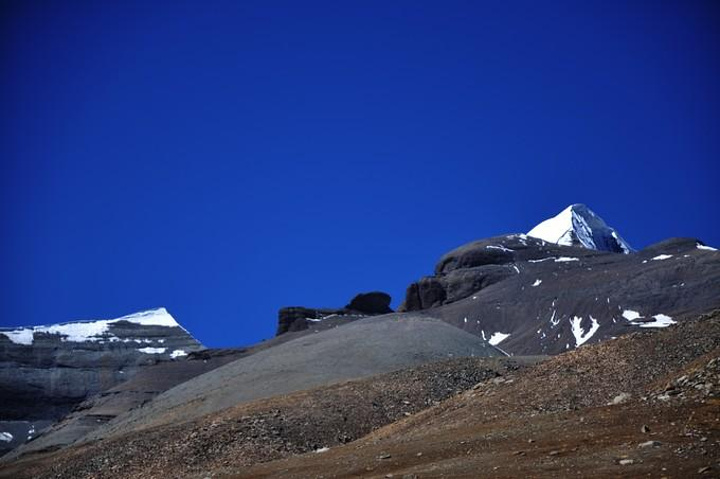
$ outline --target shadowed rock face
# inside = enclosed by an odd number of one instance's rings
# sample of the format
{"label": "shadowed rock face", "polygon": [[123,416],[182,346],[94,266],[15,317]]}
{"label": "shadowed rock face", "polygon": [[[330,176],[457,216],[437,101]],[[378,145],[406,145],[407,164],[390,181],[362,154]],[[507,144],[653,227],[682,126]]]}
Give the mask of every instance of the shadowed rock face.
{"label": "shadowed rock face", "polygon": [[[55,450],[71,444],[116,417],[151,400],[160,393],[176,385],[254,352],[253,348],[218,350],[208,349],[190,353],[185,357],[170,361],[160,361],[155,364],[139,367],[132,378],[104,391],[94,395],[74,406],[71,412],[31,441],[15,449],[3,457],[3,461],[9,461],[23,454]],[[39,432],[41,428],[37,427],[39,421],[34,421]],[[262,348],[262,344],[255,349]]]}
{"label": "shadowed rock face", "polygon": [[425,311],[467,331],[488,339],[494,338],[504,351],[515,354],[553,354],[643,328],[666,326],[687,316],[699,314],[720,306],[720,253],[692,238],[673,238],[648,247],[638,252],[611,252],[549,243],[529,236],[516,234],[491,238],[464,245],[444,255],[435,267],[435,274],[410,284],[400,311]]}
{"label": "shadowed rock face", "polygon": [[361,293],[355,296],[348,305],[344,306],[346,310],[356,311],[362,313],[370,315],[387,314],[394,311],[390,308],[391,298],[389,294],[381,292],[371,292],[369,293]]}
{"label": "shadowed rock face", "polygon": [[0,451],[12,449],[38,434],[42,428],[62,417],[89,396],[117,385],[133,377],[140,368],[160,362],[182,357],[204,347],[191,336],[163,309],[159,309],[114,320],[66,323],[58,325],[0,330],[0,395],[2,402],[0,413],[0,432],[13,429],[13,440],[0,442]]}

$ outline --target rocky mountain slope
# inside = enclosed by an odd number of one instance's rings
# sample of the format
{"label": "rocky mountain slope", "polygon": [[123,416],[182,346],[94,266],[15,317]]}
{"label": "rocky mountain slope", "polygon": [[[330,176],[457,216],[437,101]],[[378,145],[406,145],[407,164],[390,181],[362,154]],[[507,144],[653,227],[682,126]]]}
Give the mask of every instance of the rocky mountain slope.
{"label": "rocky mountain slope", "polygon": [[498,356],[494,358],[464,358],[440,361],[367,378],[246,403],[192,420],[138,431],[128,435],[119,435],[100,442],[83,444],[69,452],[47,454],[40,462],[33,458],[25,458],[3,473],[23,471],[17,477],[43,477],[52,474],[56,477],[115,477],[121,470],[125,476],[161,477],[164,473],[174,477],[190,477],[230,466],[239,467],[278,458],[335,447],[351,442],[382,426],[413,414],[472,387],[478,382],[509,375],[535,362]]}
{"label": "rocky mountain slope", "polygon": [[717,407],[720,396],[720,313],[716,313],[661,329],[642,329],[618,339],[577,349],[539,363],[515,358],[471,358],[441,361],[382,375],[242,404],[195,419],[140,429],[41,456],[25,457],[0,469],[0,477],[79,478],[129,477],[133,478],[204,477],[364,477],[375,478],[398,477],[430,478],[449,477],[714,477],[720,468],[720,434],[717,424]]}
{"label": "rocky mountain slope", "polygon": [[[473,242],[445,254],[436,265],[434,274],[409,285],[401,311],[423,311],[488,340],[510,354],[556,354],[582,345],[612,338],[637,329],[664,327],[683,319],[720,306],[720,253],[696,239],[678,238],[667,240],[636,252],[621,248],[623,252],[601,251],[599,238],[621,238],[613,229],[611,234],[605,227],[599,231],[587,229],[577,237],[595,238],[592,248],[551,243],[525,234],[505,235]],[[579,228],[564,230],[564,226],[555,230],[570,231],[572,235],[562,234],[559,238],[575,237]],[[575,204],[559,216],[575,215],[579,208]],[[602,225],[603,221],[584,207],[581,211]],[[594,223],[589,220],[581,224],[583,228]]]}
{"label": "rocky mountain slope", "polygon": [[[584,205],[572,205],[555,217],[541,223],[527,234],[512,234],[471,242],[442,256],[431,275],[411,284],[398,313],[391,313],[389,296],[379,292],[360,294],[342,308],[283,307],[279,312],[277,337],[250,347],[228,351],[190,351],[196,342],[162,311],[101,322],[0,331],[0,353],[7,352],[6,372],[21,350],[27,357],[44,357],[36,351],[58,351],[31,367],[52,370],[79,350],[74,367],[91,351],[105,362],[101,368],[86,364],[88,378],[109,374],[111,381],[79,389],[70,401],[63,390],[52,389],[44,405],[27,405],[28,409],[54,410],[48,424],[75,405],[75,410],[41,436],[4,457],[0,475],[16,477],[21,469],[42,477],[94,477],[121,472],[134,478],[192,474],[245,473],[241,467],[255,465],[249,475],[302,477],[318,475],[321,459],[334,457],[334,448],[400,419],[377,437],[396,448],[402,461],[377,463],[394,457],[361,438],[355,451],[329,469],[341,476],[410,471],[418,463],[423,476],[475,475],[484,461],[500,471],[509,459],[507,449],[518,436],[507,427],[536,429],[538,443],[557,447],[558,436],[577,443],[569,452],[583,451],[581,434],[593,434],[582,426],[567,434],[554,423],[570,428],[578,412],[602,425],[607,454],[621,454],[608,430],[636,438],[631,432],[613,429],[612,420],[631,422],[643,418],[679,418],[683,409],[667,402],[676,395],[692,401],[715,401],[713,368],[687,377],[711,377],[701,385],[685,387],[691,379],[676,380],[672,389],[658,391],[658,384],[715,354],[719,340],[717,315],[697,319],[701,313],[720,307],[720,253],[696,239],[674,238],[635,252],[618,233]],[[584,463],[616,476],[617,461],[606,467],[596,455],[584,452],[562,464],[553,458],[538,476],[577,474]],[[488,437],[497,436],[498,457],[470,449],[468,464],[452,450],[455,434],[478,446],[479,429]],[[418,438],[428,459],[410,461],[394,429]],[[468,424],[441,404],[425,414],[419,411],[470,387],[470,391],[446,402],[472,412]],[[319,449],[318,454],[290,461],[291,467],[257,464]],[[35,387],[18,376],[5,387],[18,397]],[[532,462],[520,462],[508,476],[529,475]],[[514,452],[541,462],[544,447]],[[548,354],[560,356],[522,372],[518,369]],[[689,407],[704,419],[708,412],[693,402]],[[629,406],[605,411],[606,403],[615,401]],[[567,452],[564,446],[547,454],[554,458]],[[437,469],[430,457],[450,461]],[[401,419],[417,413],[417,424]],[[67,380],[85,386],[81,375]],[[692,468],[701,463],[701,456],[693,455]],[[685,477],[690,469],[676,468]]]}
{"label": "rocky mountain slope", "polygon": [[720,431],[717,414],[720,396],[720,313],[716,313],[662,330],[640,330],[616,340],[585,347],[552,358],[536,366],[486,381],[438,405],[386,426],[353,443],[333,448],[322,454],[312,453],[244,468],[228,467],[215,477],[250,478],[278,477],[287,478],[323,477],[416,478],[532,477],[543,478],[570,477],[716,477],[720,471]]}
{"label": "rocky mountain slope", "polygon": [[504,354],[479,337],[467,333],[437,319],[418,314],[395,315],[391,314],[365,319],[314,334],[309,334],[258,352],[190,380],[165,392],[143,406],[118,417],[84,439],[95,440],[143,428],[158,426],[195,418],[222,410],[240,403],[292,392],[350,379],[363,377],[448,358],[472,356],[481,357],[500,357]]}
{"label": "rocky mountain slope", "polygon": [[0,413],[0,430],[8,440],[0,441],[0,452],[11,449],[35,437],[43,429],[59,419],[91,395],[111,388],[131,378],[142,368],[163,361],[172,361],[182,358],[191,352],[203,349],[202,345],[183,329],[165,309],[161,308],[110,320],[74,322],[45,326],[0,329],[0,395],[2,402]]}

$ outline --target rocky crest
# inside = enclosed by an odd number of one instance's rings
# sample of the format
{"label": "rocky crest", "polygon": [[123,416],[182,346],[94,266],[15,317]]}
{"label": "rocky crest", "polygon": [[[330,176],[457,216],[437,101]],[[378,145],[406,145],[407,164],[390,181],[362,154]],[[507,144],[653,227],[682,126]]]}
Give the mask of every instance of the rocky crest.
{"label": "rocky crest", "polygon": [[675,238],[661,242],[634,253],[623,253],[554,244],[527,235],[515,234],[476,241],[460,247],[444,255],[437,264],[433,274],[409,285],[400,311],[424,311],[490,341],[510,354],[556,354],[581,345],[615,337],[640,328],[659,328],[668,326],[688,316],[695,315],[720,306],[720,253],[693,238]]}
{"label": "rocky crest", "polygon": [[335,309],[327,308],[285,307],[280,309],[278,313],[278,324],[276,337],[288,332],[296,332],[310,329],[314,326],[323,329],[331,324],[349,322],[367,316],[392,313],[394,311],[390,308],[391,296],[382,292],[359,293],[345,307]]}
{"label": "rocky crest", "polygon": [[181,359],[191,352],[203,349],[202,345],[181,327],[164,308],[160,308],[111,320],[74,322],[45,326],[0,329],[0,395],[3,399],[3,407],[0,413],[0,431],[12,436],[9,441],[0,441],[0,450],[11,449],[34,437],[45,427],[63,416],[91,395],[111,388],[133,377],[142,367],[160,362]]}

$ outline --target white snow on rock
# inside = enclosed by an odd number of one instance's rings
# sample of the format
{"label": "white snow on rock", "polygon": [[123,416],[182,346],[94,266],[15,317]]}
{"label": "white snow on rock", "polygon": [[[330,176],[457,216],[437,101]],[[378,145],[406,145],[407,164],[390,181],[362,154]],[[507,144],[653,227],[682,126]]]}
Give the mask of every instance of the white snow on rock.
{"label": "white snow on rock", "polygon": [[570,262],[579,261],[579,258],[575,257],[559,257],[554,260],[556,262]]}
{"label": "white snow on rock", "polygon": [[[490,338],[488,341],[491,345],[495,346],[499,344],[510,336],[510,334],[506,334],[501,332],[495,332]],[[484,331],[483,333],[483,338],[484,336]]]}
{"label": "white snow on rock", "polygon": [[671,258],[672,258],[673,255],[664,254],[660,254],[652,258],[651,260],[657,261],[660,260],[665,260]]}
{"label": "white snow on rock", "polygon": [[581,246],[593,250],[622,252],[627,254],[633,251],[629,244],[618,234],[616,230],[608,226],[602,219],[583,204],[574,204],[569,206],[555,217],[545,220],[529,231],[527,235],[552,243],[568,246]]}
{"label": "white snow on rock", "polygon": [[554,260],[557,258],[553,257],[549,257],[547,258],[538,259],[532,260],[528,260],[528,262],[533,263],[538,263],[550,260]]}
{"label": "white snow on rock", "polygon": [[323,447],[318,449],[317,449],[313,452],[318,453],[323,453],[329,451],[329,447]]}
{"label": "white snow on rock", "polygon": [[538,279],[536,279],[534,283],[533,282],[532,287],[536,287],[540,285],[542,282],[542,280]]}
{"label": "white snow on rock", "polygon": [[677,323],[670,316],[663,314],[657,314],[652,316],[651,319],[641,316],[638,312],[631,310],[624,310],[622,316],[626,319],[633,325],[643,328],[663,328]]}
{"label": "white snow on rock", "polygon": [[717,249],[706,245],[703,245],[699,243],[697,243],[697,249],[711,251],[718,251]]}
{"label": "white snow on rock", "polygon": [[171,353],[170,357],[174,359],[179,357],[183,357],[188,355],[186,351],[182,350],[175,350]]}
{"label": "white snow on rock", "polygon": [[576,316],[570,319],[570,321],[573,335],[576,341],[576,347],[580,346],[589,340],[595,333],[599,328],[599,324],[596,319],[591,316],[589,318],[592,324],[589,330],[585,333],[584,329],[581,325],[583,318]]}
{"label": "white snow on rock", "polygon": [[147,354],[162,354],[168,349],[163,347],[164,348],[144,347],[146,348],[141,348],[137,351]]}
{"label": "white snow on rock", "polygon": [[0,334],[2,334],[9,338],[13,343],[25,345],[31,345],[33,342],[33,329],[22,328],[22,329],[11,330],[7,331],[0,331]]}
{"label": "white snow on rock", "polygon": [[631,321],[638,319],[642,317],[639,312],[632,310],[624,310],[622,314],[623,317],[628,320]]}
{"label": "white snow on rock", "polygon": [[511,249],[503,246],[489,245],[485,247],[487,248],[485,249],[497,249],[506,252],[511,252],[515,251]]}
{"label": "white snow on rock", "polygon": [[35,333],[55,334],[61,336],[61,341],[78,342],[117,341],[121,339],[108,334],[110,324],[118,323],[124,321],[141,325],[150,326],[179,327],[184,330],[175,320],[165,308],[159,308],[108,320],[84,321],[71,322],[45,326],[24,327],[10,330],[0,330],[0,334],[4,335],[17,344],[32,345]]}
{"label": "white snow on rock", "polygon": [[671,317],[663,314],[658,314],[651,317],[655,320],[650,322],[637,323],[642,328],[664,328],[677,323]]}
{"label": "white snow on rock", "polygon": [[12,442],[12,441],[14,437],[11,433],[7,432],[0,432],[0,441],[5,442]]}

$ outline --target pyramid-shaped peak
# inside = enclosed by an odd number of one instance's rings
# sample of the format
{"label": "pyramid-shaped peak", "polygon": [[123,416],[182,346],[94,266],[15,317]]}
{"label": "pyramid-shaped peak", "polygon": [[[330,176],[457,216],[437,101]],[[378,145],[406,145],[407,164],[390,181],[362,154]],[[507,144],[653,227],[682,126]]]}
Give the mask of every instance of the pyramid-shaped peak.
{"label": "pyramid-shaped peak", "polygon": [[527,235],[552,243],[569,246],[579,246],[595,250],[616,252],[628,254],[634,251],[615,229],[607,225],[604,220],[584,204],[578,203],[569,206],[555,216],[542,222],[529,231]]}

